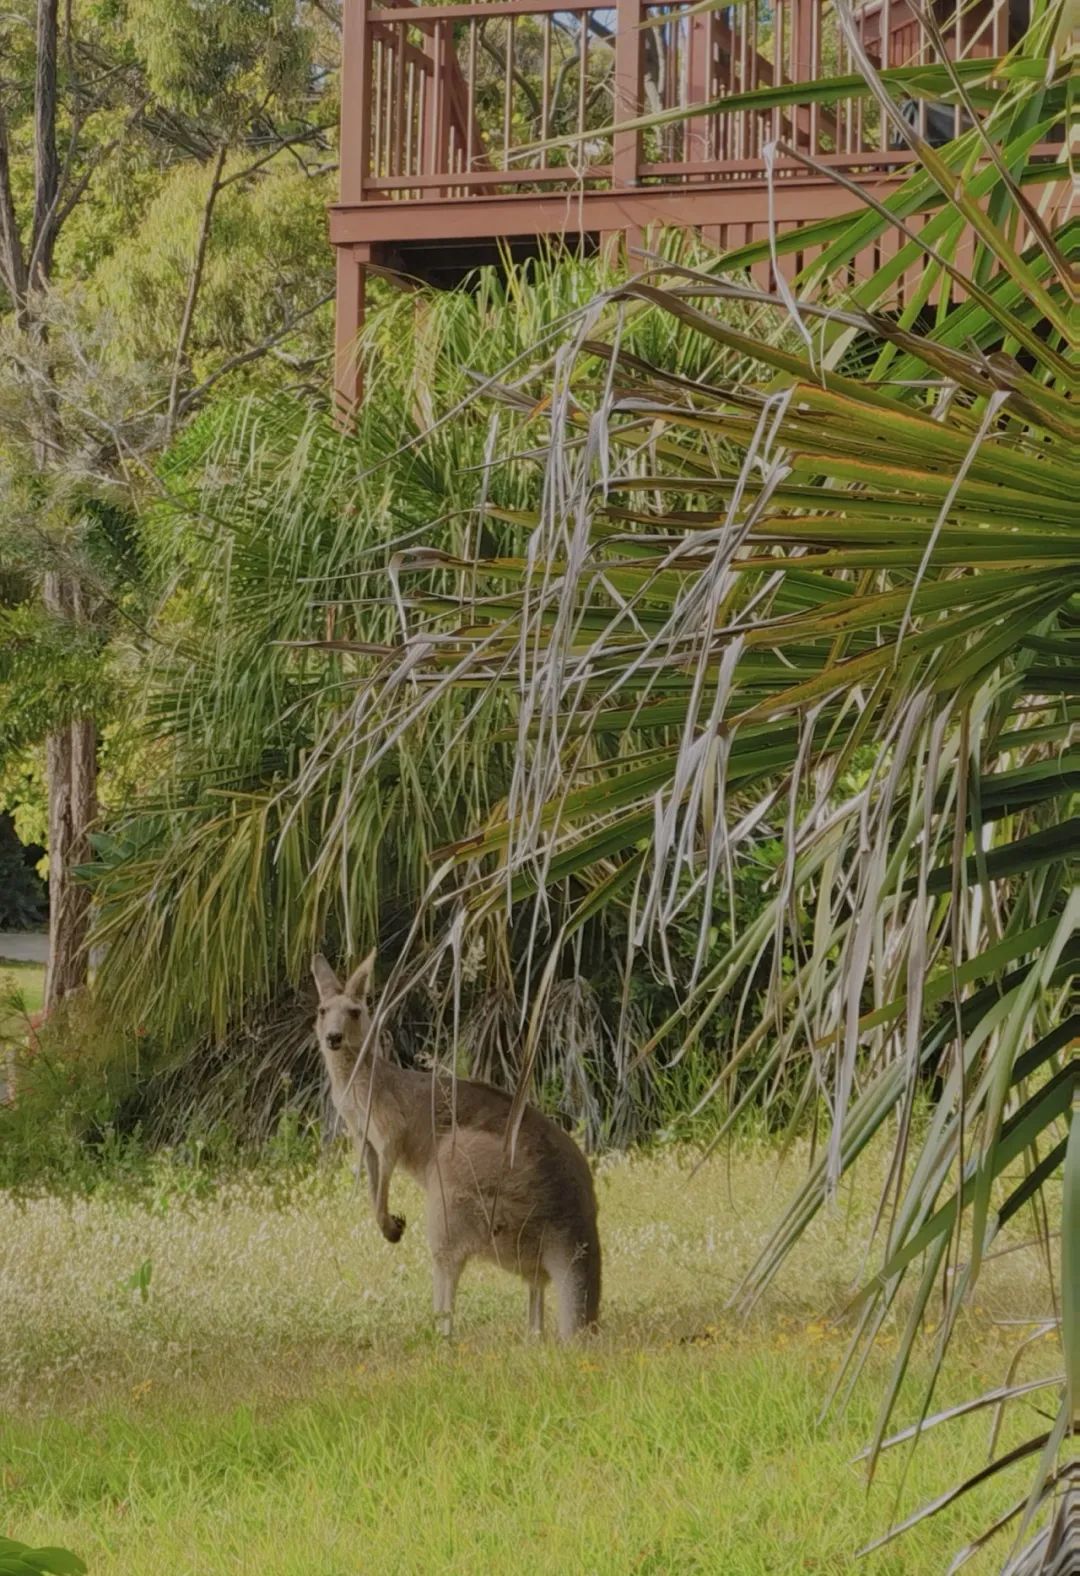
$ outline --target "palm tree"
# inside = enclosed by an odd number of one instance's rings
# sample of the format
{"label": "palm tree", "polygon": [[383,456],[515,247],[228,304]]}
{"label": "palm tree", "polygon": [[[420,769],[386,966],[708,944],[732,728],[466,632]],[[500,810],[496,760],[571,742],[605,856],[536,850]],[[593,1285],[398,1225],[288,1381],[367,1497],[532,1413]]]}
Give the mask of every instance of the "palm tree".
{"label": "palm tree", "polygon": [[[141,522],[153,640],[115,654],[115,671],[137,675],[137,698],[112,749],[121,803],[95,844],[96,943],[104,949],[95,984],[116,1023],[140,1032],[140,1069],[169,1068],[170,1086],[142,1086],[139,1114],[153,1133],[182,1131],[194,1106],[207,1125],[222,1114],[260,1128],[279,1112],[283,1079],[304,1069],[310,1013],[291,997],[307,983],[312,950],[399,949],[429,881],[435,850],[484,819],[509,785],[514,738],[491,737],[514,720],[504,697],[485,697],[486,730],[463,728],[473,700],[462,690],[435,702],[410,737],[358,777],[348,732],[361,718],[353,703],[362,680],[394,660],[401,613],[393,586],[413,562],[418,531],[430,566],[432,605],[445,606],[459,583],[453,566],[477,550],[517,552],[523,537],[517,521],[540,498],[531,440],[492,475],[489,461],[501,414],[474,398],[476,389],[557,333],[613,278],[602,261],[562,259],[480,276],[469,293],[388,292],[367,329],[368,395],[354,433],[343,438],[326,413],[285,397],[217,403],[177,440],[159,470],[160,495]],[[604,1013],[574,968],[550,1018],[548,1073],[556,1096],[593,1140],[626,1138],[637,1113],[605,1054]],[[476,1071],[512,1081],[516,1078],[515,961],[492,936],[459,1030]],[[637,350],[683,376],[701,376],[718,363],[716,348],[657,321],[634,340]],[[394,1023],[398,1037],[426,1033],[427,994],[421,989]],[[678,254],[691,262],[702,251],[682,244]]]}
{"label": "palm tree", "polygon": [[[661,266],[599,298],[543,364],[509,375],[495,392],[517,449],[535,446],[543,480],[537,504],[514,517],[526,549],[402,563],[408,633],[332,731],[361,773],[372,771],[452,693],[464,695],[477,729],[501,705],[514,755],[504,798],[469,835],[443,850],[448,874],[428,901],[438,947],[460,959],[468,936],[493,923],[528,928],[535,960],[527,1009],[538,1026],[559,954],[596,913],[625,912],[630,955],[668,972],[670,939],[691,915],[698,928],[689,988],[677,1014],[643,1048],[689,1042],[756,962],[771,978],[771,1012],[728,1045],[714,1085],[755,1101],[780,1082],[797,1091],[796,1114],[824,1113],[829,1138],[742,1293],[754,1300],[849,1168],[879,1134],[895,1134],[875,1235],[879,1268],[858,1295],[847,1378],[855,1376],[887,1316],[900,1314],[903,1333],[869,1456],[934,1424],[931,1383],[913,1429],[889,1434],[914,1344],[933,1307],[935,1379],[960,1312],[999,1237],[1023,1211],[1056,1260],[1062,1373],[1044,1387],[1056,1399],[1048,1427],[990,1462],[974,1483],[1028,1462],[1030,1480],[1002,1517],[1033,1560],[1050,1535],[1044,1509],[1068,1476],[1060,1461],[1080,1408],[1080,1121],[1076,1117],[1074,976],[1078,959],[1076,669],[1080,638],[1080,538],[1071,383],[1069,229],[1045,198],[1066,171],[1045,149],[1063,127],[1070,64],[1064,6],[1043,4],[1011,56],[962,79],[946,61],[928,69],[923,90],[965,109],[971,128],[936,151],[919,141],[868,66],[865,92],[913,146],[909,175],[888,200],[726,257],[707,272]],[[718,959],[710,948],[735,876],[762,835],[782,834],[784,855],[766,905]],[[675,326],[722,356],[708,377],[663,369],[627,345],[640,320]],[[822,247],[792,288],[754,290],[743,267]],[[887,231],[899,235],[897,256],[864,281],[838,284]],[[997,1406],[1033,1388],[1020,1380],[967,1406]],[[1055,1187],[1065,1196],[1057,1247]],[[410,977],[403,959],[386,998]]]}

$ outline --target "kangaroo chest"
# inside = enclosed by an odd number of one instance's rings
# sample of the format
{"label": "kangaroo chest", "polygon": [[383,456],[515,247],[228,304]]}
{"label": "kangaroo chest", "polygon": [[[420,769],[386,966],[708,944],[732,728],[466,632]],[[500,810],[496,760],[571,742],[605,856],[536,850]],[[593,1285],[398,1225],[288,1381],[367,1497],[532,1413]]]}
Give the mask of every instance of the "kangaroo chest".
{"label": "kangaroo chest", "polygon": [[353,1057],[326,1055],[334,1105],[356,1142],[370,1142],[380,1153],[395,1145],[400,1119],[390,1084],[392,1076],[386,1063],[373,1070],[369,1064],[357,1067]]}

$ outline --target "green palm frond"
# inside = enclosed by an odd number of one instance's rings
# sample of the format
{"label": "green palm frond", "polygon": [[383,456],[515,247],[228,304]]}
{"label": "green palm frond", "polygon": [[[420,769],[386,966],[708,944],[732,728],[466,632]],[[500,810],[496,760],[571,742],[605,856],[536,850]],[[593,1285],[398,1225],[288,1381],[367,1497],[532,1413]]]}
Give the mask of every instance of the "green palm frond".
{"label": "green palm frond", "polygon": [[[938,152],[914,141],[911,174],[888,198],[838,220],[730,255],[705,271],[663,265],[610,290],[563,334],[557,354],[488,388],[515,453],[534,447],[542,484],[522,513],[485,499],[492,526],[512,520],[524,542],[460,555],[430,537],[397,564],[405,630],[331,732],[362,774],[375,770],[456,694],[472,700],[474,727],[500,716],[512,756],[505,794],[473,828],[441,849],[446,877],[428,907],[437,949],[456,956],[471,927],[533,925],[532,1034],[540,1032],[554,957],[597,912],[625,913],[631,957],[671,976],[670,941],[678,927],[695,926],[692,973],[676,1012],[636,1055],[690,1044],[750,971],[771,975],[771,1013],[732,1035],[713,1086],[758,1102],[781,1083],[828,1118],[829,1139],[742,1294],[755,1299],[860,1154],[890,1131],[896,1144],[876,1228],[877,1271],[856,1297],[849,1383],[887,1318],[901,1318],[900,1346],[869,1455],[886,1448],[914,1344],[935,1300],[937,1366],[990,1250],[1022,1210],[1045,1239],[1064,1182],[1060,1322],[1065,1380],[1051,1429],[995,1459],[978,1480],[1035,1462],[1033,1485],[1008,1518],[1023,1542],[1054,1495],[1080,1374],[1075,1218],[1080,1176],[1074,1117],[1076,1028],[1080,571],[1073,324],[1077,230],[1064,215],[1064,115],[1072,62],[1060,4],[1034,6],[1028,38],[968,96],[982,122]],[[718,958],[710,944],[736,878],[766,838],[783,845],[762,909]],[[738,271],[812,241],[826,248],[783,292],[752,289]],[[699,343],[705,371],[661,365],[626,337],[642,321]],[[845,272],[886,229],[900,231],[898,255],[864,280]],[[867,80],[886,113],[895,82]],[[937,1093],[925,1124],[919,1106],[928,1085]],[[966,76],[938,65],[953,90]],[[927,1394],[914,1431],[931,1423]]]}
{"label": "green palm frond", "polygon": [[[541,491],[527,428],[517,456],[491,467],[503,411],[477,395],[489,379],[507,388],[514,362],[525,375],[613,277],[599,260],[562,259],[480,276],[470,294],[394,293],[371,315],[369,395],[355,433],[345,439],[324,417],[288,400],[219,404],[180,437],[160,468],[160,497],[142,531],[148,574],[159,594],[150,655],[140,651],[140,698],[125,741],[134,791],[95,843],[96,944],[104,948],[97,983],[117,1021],[139,1028],[143,1071],[201,1065],[215,1083],[223,1045],[247,1045],[268,1011],[276,1024],[287,1009],[280,996],[305,987],[313,949],[399,948],[443,849],[488,817],[510,783],[515,740],[513,707],[498,691],[454,689],[429,707],[422,726],[359,776],[352,732],[365,716],[357,691],[394,661],[421,531],[433,604],[445,605],[475,551],[518,553]],[[581,1052],[572,1059],[553,1033],[542,1058],[548,1079],[595,1140],[633,1128],[586,978],[566,986],[564,1020]],[[463,1054],[479,1067],[516,1077],[521,1007],[511,978],[516,964],[491,945],[460,1020]],[[674,322],[639,313],[626,332],[633,350],[679,377],[711,377],[722,355]],[[422,981],[405,1006],[426,1025],[430,1008]],[[704,260],[702,247],[672,243],[684,263]],[[282,1069],[296,1052],[292,1030],[280,1034]],[[394,1031],[409,1040],[414,1032],[399,1016]]]}

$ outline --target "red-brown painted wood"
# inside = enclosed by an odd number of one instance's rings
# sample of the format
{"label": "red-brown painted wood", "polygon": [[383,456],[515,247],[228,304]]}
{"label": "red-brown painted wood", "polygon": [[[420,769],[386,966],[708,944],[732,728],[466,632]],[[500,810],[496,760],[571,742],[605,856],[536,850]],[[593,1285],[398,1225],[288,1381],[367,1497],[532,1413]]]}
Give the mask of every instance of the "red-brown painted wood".
{"label": "red-brown painted wood", "polygon": [[[869,119],[861,102],[720,114],[717,101],[778,82],[812,81],[826,71],[856,69],[830,0],[774,0],[770,34],[753,6],[692,14],[692,0],[486,0],[434,5],[344,0],[341,139],[341,199],[330,211],[330,239],[338,251],[338,315],[335,370],[339,407],[348,415],[363,394],[353,345],[363,320],[367,268],[468,268],[491,256],[495,244],[539,245],[545,237],[577,236],[608,248],[633,249],[663,226],[693,227],[723,252],[768,235],[769,195],[764,148],[779,137],[882,195],[893,188],[910,156],[890,146],[890,131]],[[854,7],[859,43],[881,68],[926,57],[926,44],[912,0],[868,0]],[[789,159],[777,161],[773,173],[774,222],[782,228],[850,210],[851,194]],[[971,7],[935,0],[935,12],[954,55],[988,56],[1008,47],[1008,0],[983,0]],[[664,107],[698,107],[696,113],[658,131],[612,129]],[[858,260],[857,273],[870,271],[876,252]],[[561,136],[563,153],[535,145]],[[768,283],[768,263],[755,274]],[[579,26],[592,17],[583,42]]]}

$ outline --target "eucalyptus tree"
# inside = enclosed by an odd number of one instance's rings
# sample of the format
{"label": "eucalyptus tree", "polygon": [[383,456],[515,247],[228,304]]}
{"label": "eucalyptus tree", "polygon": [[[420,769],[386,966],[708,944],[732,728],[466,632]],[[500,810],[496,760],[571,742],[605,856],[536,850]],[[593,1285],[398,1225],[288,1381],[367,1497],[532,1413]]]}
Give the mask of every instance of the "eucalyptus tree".
{"label": "eucalyptus tree", "polygon": [[[87,545],[102,540],[101,509],[114,509],[149,452],[161,444],[218,380],[277,348],[326,297],[326,281],[312,265],[309,238],[306,274],[273,267],[273,235],[263,215],[264,275],[260,312],[217,305],[217,355],[205,356],[216,305],[210,295],[216,226],[237,222],[237,198],[251,204],[253,187],[291,167],[317,178],[332,169],[326,133],[335,116],[328,64],[337,46],[324,9],[280,0],[246,0],[206,5],[138,0],[107,8],[81,0],[14,0],[0,19],[0,476],[5,506],[4,565],[9,574],[5,621],[21,656],[6,649],[0,677],[27,724],[44,695],[54,702],[47,724],[51,937],[47,1000],[51,1005],[84,979],[88,895],[71,871],[88,853],[87,833],[97,813],[97,708],[85,673],[75,686],[57,685],[50,654],[63,645],[80,649],[93,667],[126,587],[113,581]],[[109,267],[156,200],[168,204],[174,209],[163,270],[168,272],[168,331],[147,336],[147,300],[118,298]],[[32,699],[19,687],[38,651]],[[41,597],[35,630],[26,611],[32,594]]]}

